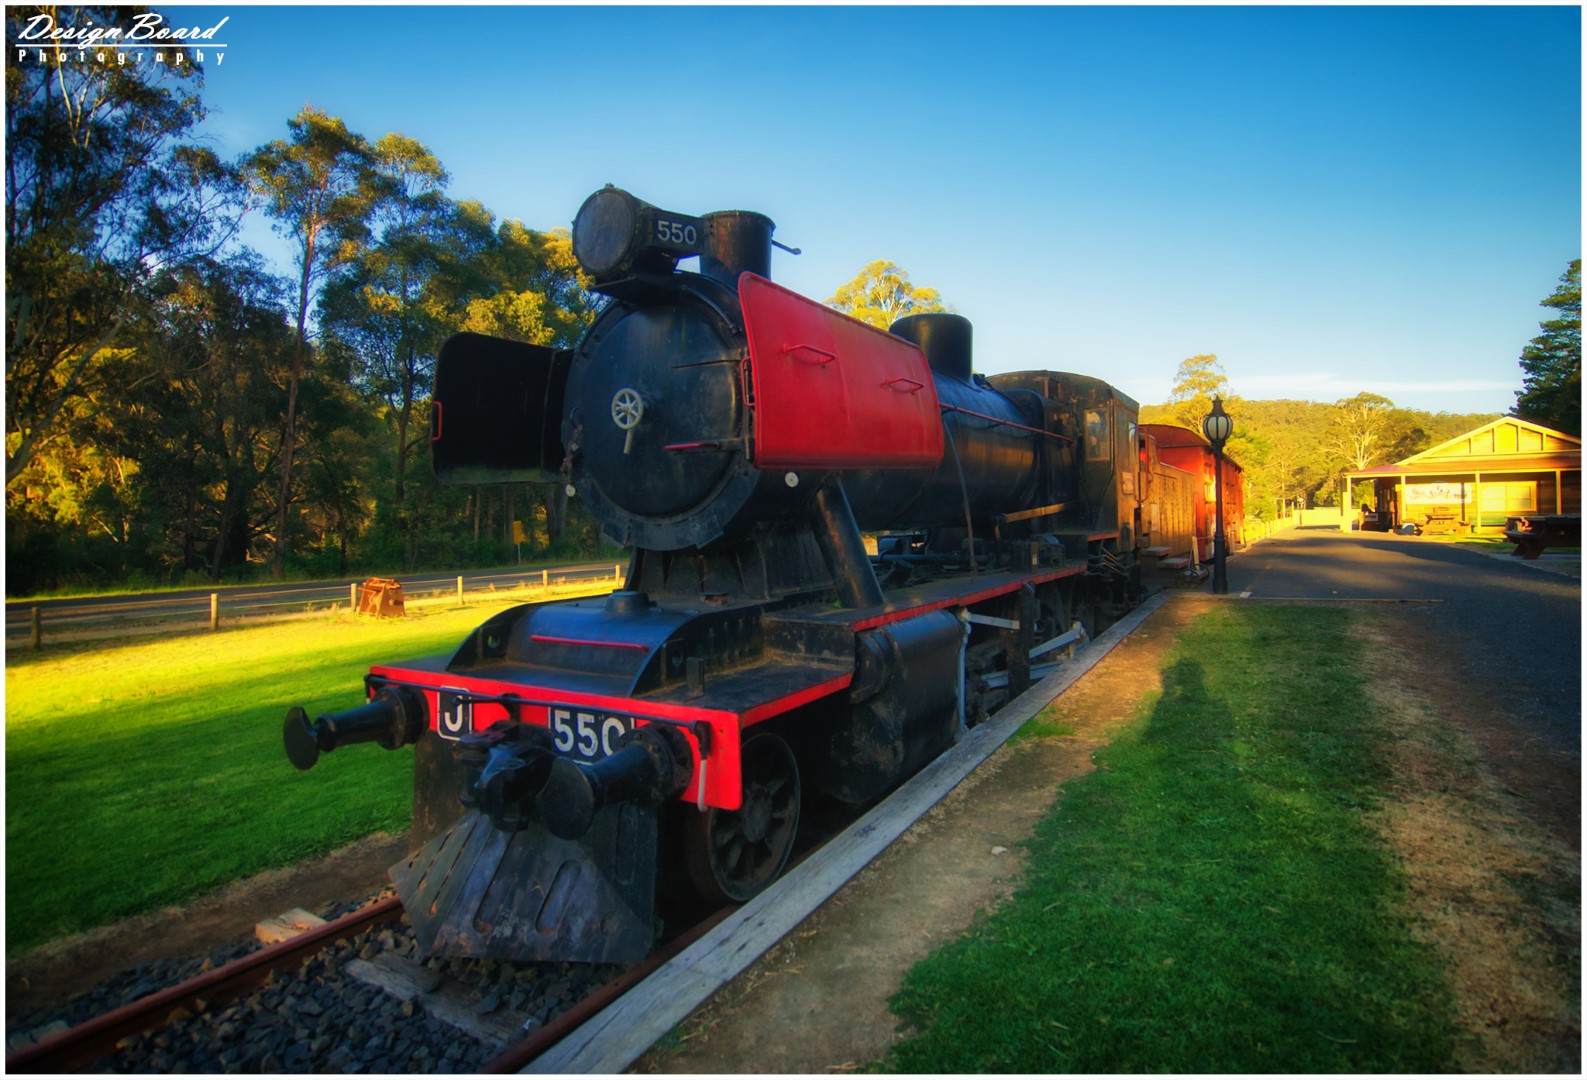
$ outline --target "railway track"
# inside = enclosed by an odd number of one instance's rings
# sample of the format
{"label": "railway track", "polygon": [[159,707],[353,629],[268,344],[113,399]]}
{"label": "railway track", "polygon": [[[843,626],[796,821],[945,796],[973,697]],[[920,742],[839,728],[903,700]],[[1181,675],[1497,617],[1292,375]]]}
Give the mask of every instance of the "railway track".
{"label": "railway track", "polygon": [[[156,991],[10,1053],[6,1061],[7,1073],[64,1073],[88,1071],[314,1072],[514,1071],[671,956],[671,949],[627,972],[609,965],[572,971],[573,965],[506,965],[482,962],[419,963],[400,901],[389,895],[317,928]],[[707,927],[702,925],[678,940],[672,949],[683,947]]]}
{"label": "railway track", "polygon": [[290,968],[333,945],[402,916],[402,907],[395,897],[388,897],[285,941],[259,949],[229,963],[150,994],[8,1054],[6,1072],[71,1072],[115,1053],[118,1043],[131,1036],[163,1026],[173,1017],[201,1014],[242,997],[269,980],[273,974]]}
{"label": "railway track", "polygon": [[[650,975],[736,910],[732,905],[712,913],[664,945],[643,963],[624,970],[603,965],[585,983],[556,994],[552,1008],[537,1015],[485,1003],[529,992],[503,992],[499,973],[506,970],[515,984],[551,976],[552,987],[567,978],[566,965],[494,965],[499,981],[487,986],[481,977],[491,965],[465,964],[461,974],[418,964],[405,954],[403,908],[395,896],[383,897],[328,923],[146,995],[8,1054],[7,1073],[73,1073],[99,1068],[117,1072],[186,1069],[245,1071],[474,1071],[487,1074],[515,1072]],[[331,988],[347,1016],[363,1017],[374,1034],[361,1041],[352,1035],[356,1019],[339,1036],[317,1034],[307,1022],[336,1012],[316,987]],[[428,1027],[454,1048],[464,1041],[472,1043],[462,1055],[426,1054],[418,1032]],[[368,1017],[371,996],[403,1035],[388,1041]],[[405,1040],[401,1062],[391,1056]]]}
{"label": "railway track", "polygon": [[[693,923],[665,940],[644,962],[627,968],[568,964],[513,965],[475,961],[421,961],[399,898],[385,894],[318,927],[145,994],[62,1030],[55,1030],[7,1055],[7,1073],[192,1071],[295,1072],[334,1071],[512,1073],[555,1047],[562,1038],[607,1008],[733,914],[738,906],[689,913]],[[829,817],[803,838],[796,865],[827,841],[845,823]]]}

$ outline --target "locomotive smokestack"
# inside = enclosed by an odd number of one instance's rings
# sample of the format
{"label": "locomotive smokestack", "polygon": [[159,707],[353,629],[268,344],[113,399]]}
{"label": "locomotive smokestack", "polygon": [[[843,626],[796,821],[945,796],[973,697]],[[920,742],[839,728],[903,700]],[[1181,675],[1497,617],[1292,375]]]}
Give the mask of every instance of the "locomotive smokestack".
{"label": "locomotive smokestack", "polygon": [[740,274],[747,271],[769,279],[771,239],[775,226],[771,219],[761,213],[746,211],[723,211],[704,215],[707,226],[706,246],[700,257],[700,267],[703,274],[735,288]]}

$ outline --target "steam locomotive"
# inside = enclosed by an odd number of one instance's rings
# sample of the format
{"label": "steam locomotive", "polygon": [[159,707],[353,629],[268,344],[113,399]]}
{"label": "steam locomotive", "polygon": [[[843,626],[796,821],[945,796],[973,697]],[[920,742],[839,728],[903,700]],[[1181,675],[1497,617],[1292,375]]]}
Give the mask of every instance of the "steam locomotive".
{"label": "steam locomotive", "polygon": [[584,500],[610,538],[634,549],[624,587],[603,598],[521,605],[488,618],[450,655],[373,667],[364,706],[312,719],[297,707],[285,719],[286,754],[300,770],[349,742],[415,748],[413,853],[390,872],[423,944],[429,952],[515,960],[637,961],[654,943],[658,882],[679,876],[706,899],[745,901],[785,869],[807,795],[863,806],[885,794],[1039,676],[1054,656],[1136,603],[1141,591],[1141,552],[1152,548],[1154,454],[1137,429],[1137,404],[1097,378],[1041,370],[985,377],[972,372],[971,323],[956,314],[911,314],[883,333],[769,281],[773,222],[759,212],[671,213],[608,185],[585,200],[572,227],[573,253],[607,301],[576,348],[562,350],[461,333],[437,357],[431,459],[440,480],[458,483],[552,481]]}

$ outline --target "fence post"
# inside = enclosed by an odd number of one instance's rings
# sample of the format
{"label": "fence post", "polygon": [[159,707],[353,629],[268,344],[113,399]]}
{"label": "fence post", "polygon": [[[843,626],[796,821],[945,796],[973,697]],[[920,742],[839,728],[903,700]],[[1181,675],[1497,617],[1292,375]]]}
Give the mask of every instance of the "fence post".
{"label": "fence post", "polygon": [[356,614],[358,609],[358,586],[356,582],[350,584],[350,613]]}
{"label": "fence post", "polygon": [[32,633],[32,649],[39,652],[42,648],[42,615],[40,607],[36,606],[32,609],[31,625]]}
{"label": "fence post", "polygon": [[623,567],[621,563],[617,564],[614,564],[614,578],[621,583]]}
{"label": "fence post", "polygon": [[457,597],[459,606],[465,605],[464,592],[464,579],[462,575],[457,576]]}
{"label": "fence post", "polygon": [[219,612],[220,606],[218,593],[210,593],[210,631],[218,630],[219,626]]}
{"label": "fence post", "polygon": [[541,576],[542,580],[541,583],[543,589],[549,586],[549,573],[548,569],[543,569]]}

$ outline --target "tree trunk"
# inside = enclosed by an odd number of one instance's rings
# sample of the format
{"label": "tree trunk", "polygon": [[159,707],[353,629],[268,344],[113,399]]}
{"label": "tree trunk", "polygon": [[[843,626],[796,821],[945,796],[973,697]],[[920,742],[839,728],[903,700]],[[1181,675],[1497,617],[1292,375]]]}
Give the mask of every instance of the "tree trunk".
{"label": "tree trunk", "polygon": [[562,536],[566,527],[568,500],[565,484],[551,485],[544,500],[546,515],[547,539],[548,545],[556,543]]}
{"label": "tree trunk", "polygon": [[396,500],[399,505],[403,503],[405,495],[405,473],[409,450],[407,434],[410,424],[410,410],[406,403],[398,412],[397,421],[397,441],[396,470],[394,491]]}
{"label": "tree trunk", "polygon": [[183,493],[185,508],[185,519],[183,525],[183,538],[182,567],[184,572],[200,568],[201,564],[198,553],[198,519],[200,507],[200,500],[197,492],[192,486],[185,486]]}
{"label": "tree trunk", "polygon": [[210,580],[217,584],[221,581],[225,566],[240,561],[238,554],[245,560],[249,534],[246,510],[248,483],[236,474],[228,474],[220,506],[219,525],[210,568]]}
{"label": "tree trunk", "polygon": [[223,499],[220,511],[220,518],[212,553],[209,576],[212,583],[219,584],[221,580],[221,570],[230,524],[229,496]]}
{"label": "tree trunk", "polygon": [[301,276],[297,320],[297,332],[294,348],[282,444],[282,476],[280,488],[272,577],[279,580],[284,576],[284,566],[287,544],[288,521],[295,442],[296,405],[304,358],[309,287],[315,252],[314,238],[312,233],[306,238]]}
{"label": "tree trunk", "polygon": [[397,417],[398,428],[395,485],[395,498],[400,505],[404,498],[404,486],[406,466],[409,452],[408,433],[411,422],[413,399],[412,367],[413,363],[413,350],[410,343],[406,347],[407,355],[403,369],[401,399]]}
{"label": "tree trunk", "polygon": [[302,351],[303,319],[300,314],[298,342],[295,347],[289,386],[288,401],[282,440],[282,469],[278,500],[277,526],[272,566],[272,577],[279,580],[283,577],[287,538],[288,520],[295,441],[295,420],[296,404],[302,365]]}

